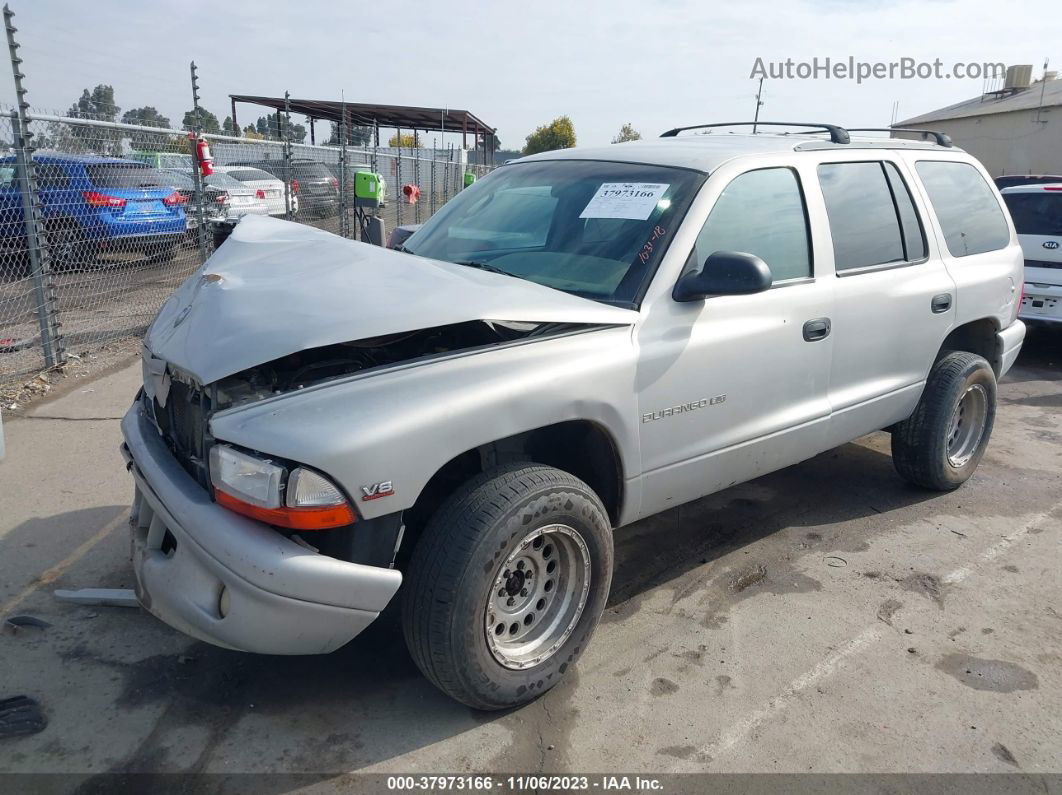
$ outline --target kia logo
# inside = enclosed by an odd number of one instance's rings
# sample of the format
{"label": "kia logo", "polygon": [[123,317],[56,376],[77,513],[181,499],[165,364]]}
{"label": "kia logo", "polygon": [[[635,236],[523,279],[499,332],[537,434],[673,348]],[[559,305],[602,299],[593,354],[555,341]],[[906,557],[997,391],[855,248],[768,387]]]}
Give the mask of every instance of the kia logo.
{"label": "kia logo", "polygon": [[1053,250],[1058,249],[1060,245],[1058,241],[1047,241],[1042,244],[1045,249]]}

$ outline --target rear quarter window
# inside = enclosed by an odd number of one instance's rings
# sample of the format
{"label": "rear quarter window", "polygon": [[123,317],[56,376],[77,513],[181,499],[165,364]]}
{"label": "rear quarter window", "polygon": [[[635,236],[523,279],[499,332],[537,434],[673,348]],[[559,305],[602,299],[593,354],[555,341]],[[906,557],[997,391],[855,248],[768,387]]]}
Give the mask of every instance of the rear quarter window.
{"label": "rear quarter window", "polygon": [[944,235],[949,252],[956,258],[1002,249],[1009,244],[1010,234],[1003,211],[990,187],[976,168],[968,163],[953,161],[918,161],[916,170],[925,188]]}

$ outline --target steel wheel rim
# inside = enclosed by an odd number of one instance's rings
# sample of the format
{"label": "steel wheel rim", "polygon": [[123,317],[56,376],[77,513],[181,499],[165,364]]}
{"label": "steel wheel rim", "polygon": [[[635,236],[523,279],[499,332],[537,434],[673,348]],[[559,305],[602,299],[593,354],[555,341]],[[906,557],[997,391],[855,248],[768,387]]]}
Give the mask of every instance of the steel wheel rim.
{"label": "steel wheel rim", "polygon": [[988,396],[983,384],[972,384],[965,392],[956,404],[949,426],[947,441],[947,455],[949,464],[953,467],[960,468],[970,461],[980,446],[987,420],[988,410]]}
{"label": "steel wheel rim", "polygon": [[494,658],[506,668],[520,670],[540,664],[555,654],[575,629],[585,609],[591,578],[590,556],[586,542],[574,528],[561,524],[551,524],[538,529],[527,535],[496,571],[486,600],[485,627],[488,645]]}

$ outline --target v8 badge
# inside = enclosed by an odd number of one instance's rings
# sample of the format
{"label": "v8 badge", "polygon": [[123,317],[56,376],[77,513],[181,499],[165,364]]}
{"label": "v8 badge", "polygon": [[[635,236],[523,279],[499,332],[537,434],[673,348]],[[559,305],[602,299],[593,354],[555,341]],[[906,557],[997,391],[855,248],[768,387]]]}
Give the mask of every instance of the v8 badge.
{"label": "v8 badge", "polygon": [[365,501],[373,500],[394,495],[393,481],[387,480],[363,486],[360,487],[363,494],[362,500]]}

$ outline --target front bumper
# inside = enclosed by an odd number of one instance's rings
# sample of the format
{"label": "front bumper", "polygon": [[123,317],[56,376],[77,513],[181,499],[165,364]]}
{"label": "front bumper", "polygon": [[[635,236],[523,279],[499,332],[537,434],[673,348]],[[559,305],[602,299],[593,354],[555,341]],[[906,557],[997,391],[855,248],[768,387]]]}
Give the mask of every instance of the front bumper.
{"label": "front bumper", "polygon": [[292,542],[269,527],[231,512],[215,504],[205,490],[179,465],[136,402],[122,419],[123,453],[136,484],[131,524],[133,562],[140,605],[164,622],[189,635],[218,646],[265,654],[312,654],[332,652],[352,639],[373,621],[398,590],[402,579],[399,571],[346,562],[314,552]]}

